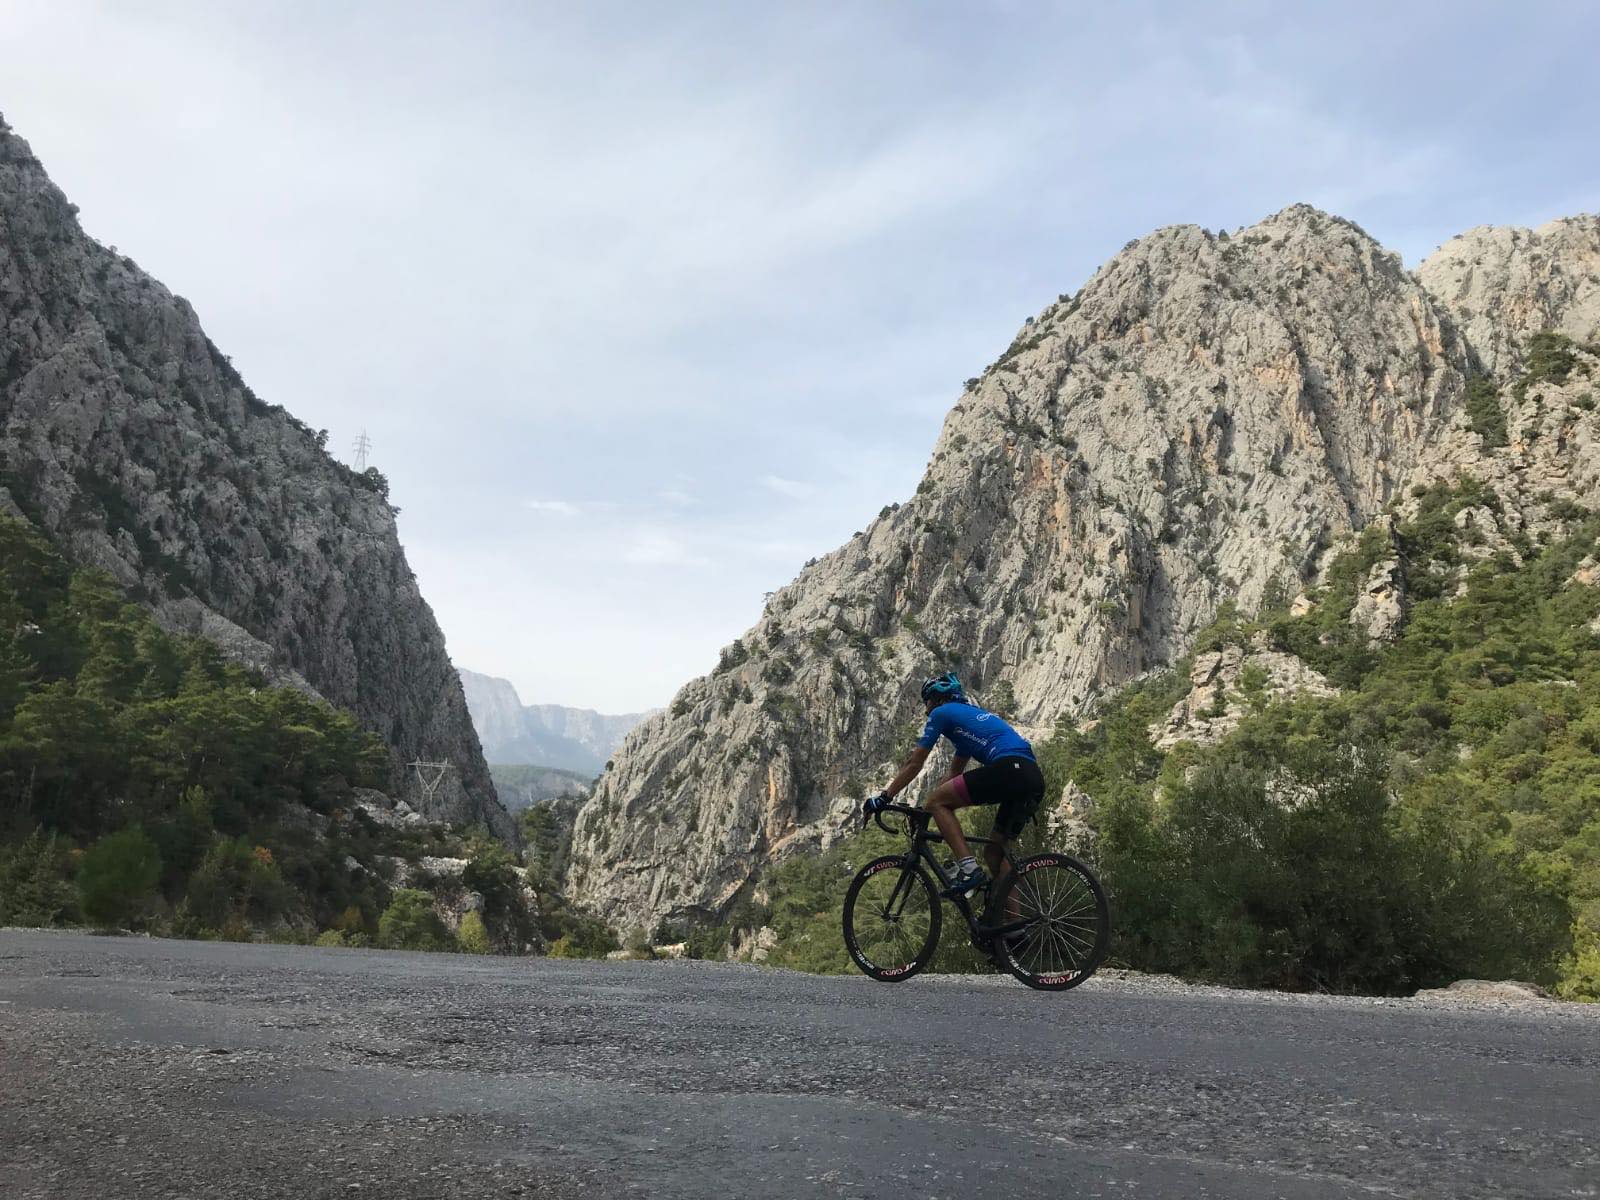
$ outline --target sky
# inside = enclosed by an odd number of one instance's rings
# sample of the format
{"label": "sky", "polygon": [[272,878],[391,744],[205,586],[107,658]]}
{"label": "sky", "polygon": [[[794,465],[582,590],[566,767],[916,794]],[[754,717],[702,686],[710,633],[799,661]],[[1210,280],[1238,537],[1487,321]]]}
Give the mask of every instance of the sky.
{"label": "sky", "polygon": [[83,226],[183,295],[256,392],[330,434],[330,448],[348,461],[363,430],[390,485],[403,543],[458,665],[513,680],[524,700],[630,711],[663,704],[759,616],[764,595],[915,490],[946,411],[1023,323],[1132,239],[1171,223],[1235,229],[1301,200],[1354,220],[1413,264],[1450,236],[1478,224],[1529,224],[1600,207],[1600,89],[1593,83],[1600,5],[1585,3],[1045,3],[532,3],[285,0],[0,0],[0,109],[79,208]]}

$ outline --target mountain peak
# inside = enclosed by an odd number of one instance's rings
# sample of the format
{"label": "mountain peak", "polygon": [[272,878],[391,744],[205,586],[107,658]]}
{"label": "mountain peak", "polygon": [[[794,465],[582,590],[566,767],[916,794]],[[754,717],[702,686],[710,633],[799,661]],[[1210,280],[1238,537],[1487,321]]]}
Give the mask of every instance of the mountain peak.
{"label": "mountain peak", "polygon": [[619,920],[712,911],[728,901],[765,861],[830,836],[848,799],[888,777],[918,711],[915,679],[954,664],[980,695],[997,697],[1022,726],[1040,733],[1091,705],[1098,693],[1179,657],[1224,601],[1249,609],[1308,580],[1329,543],[1383,511],[1458,411],[1470,360],[1464,345],[1401,261],[1352,223],[1297,204],[1229,237],[1178,224],[1136,240],[1099,269],[1081,291],[1044,308],[950,410],[919,491],[777,593],[754,629],[726,650],[719,670],[682,688],[670,710],[639,729],[601,781],[578,822],[573,882],[580,900],[605,907]]}
{"label": "mountain peak", "polygon": [[1477,351],[1482,367],[1503,380],[1511,378],[1521,366],[1522,348],[1531,335],[1548,329],[1564,333],[1582,343],[1600,338],[1600,215],[1584,214],[1550,221],[1534,229],[1512,226],[1480,226],[1447,241],[1419,266],[1417,274],[1432,296],[1447,309]]}

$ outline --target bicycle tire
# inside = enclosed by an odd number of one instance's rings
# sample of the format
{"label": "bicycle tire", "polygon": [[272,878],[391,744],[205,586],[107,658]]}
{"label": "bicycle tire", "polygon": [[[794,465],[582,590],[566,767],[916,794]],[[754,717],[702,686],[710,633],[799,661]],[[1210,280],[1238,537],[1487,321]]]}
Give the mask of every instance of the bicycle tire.
{"label": "bicycle tire", "polygon": [[[930,963],[938,946],[942,917],[942,908],[933,883],[920,866],[908,866],[904,856],[879,857],[863,867],[851,882],[844,901],[842,917],[844,941],[852,960],[863,973],[880,982],[900,982],[915,975]],[[917,920],[926,912],[927,928],[918,945],[915,930],[903,942],[907,949],[915,947],[915,955],[895,955],[904,961],[884,963],[868,951],[881,944],[858,936],[857,904],[866,889],[871,888],[885,896],[898,896],[900,886],[912,889],[900,903],[900,913],[908,904],[918,904]],[[900,876],[890,885],[888,871],[899,868]]]}
{"label": "bicycle tire", "polygon": [[[1110,907],[1103,888],[1089,867],[1069,855],[1052,852],[1025,858],[1001,880],[999,890],[991,902],[1000,913],[1015,913],[1018,919],[1036,919],[1042,931],[996,940],[993,953],[1001,966],[1030,988],[1051,991],[1067,991],[1091,977],[1102,963],[1109,947]],[[1082,887],[1064,895],[1060,903],[1071,903],[1073,907],[1062,912],[1042,895],[1043,880],[1065,879]],[[1048,903],[1053,911],[1044,912]]]}

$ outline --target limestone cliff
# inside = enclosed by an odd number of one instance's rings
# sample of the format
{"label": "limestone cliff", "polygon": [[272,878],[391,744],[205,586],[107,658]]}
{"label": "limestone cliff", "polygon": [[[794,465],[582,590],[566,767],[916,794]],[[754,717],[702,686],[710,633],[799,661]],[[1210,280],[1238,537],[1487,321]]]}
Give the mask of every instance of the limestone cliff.
{"label": "limestone cliff", "polygon": [[513,827],[496,798],[443,638],[404,558],[381,474],[352,472],[324,452],[324,436],[255,396],[204,333],[193,310],[132,262],[90,239],[25,142],[0,122],[0,492],[75,559],[107,569],[173,629],[203,634],[280,681],[295,682],[352,711],[392,749],[395,793],[420,800],[402,765],[412,758],[448,760],[454,767],[427,815],[455,821],[482,821],[508,835]]}
{"label": "limestone cliff", "polygon": [[963,395],[948,417],[917,495],[885,510],[859,535],[774,594],[756,627],[725,651],[720,669],[683,687],[673,704],[631,734],[578,820],[571,880],[576,896],[625,925],[720,909],[771,857],[824,838],[868,787],[884,782],[919,721],[915,681],[936,668],[955,665],[979,693],[1007,697],[1021,723],[1037,733],[1091,705],[1097,693],[1178,658],[1224,599],[1249,610],[1310,580],[1329,545],[1379,514],[1447,440],[1463,437],[1459,413],[1476,362],[1455,323],[1400,260],[1350,223],[1298,205],[1230,237],[1187,226],[1165,229],[1128,245],[1078,292],[1046,307]]}
{"label": "limestone cliff", "polygon": [[1600,219],[1592,215],[1555,220],[1536,229],[1484,226],[1453,238],[1419,266],[1418,277],[1436,300],[1447,308],[1486,369],[1504,378],[1512,377],[1521,365],[1522,349],[1531,335],[1553,329],[1582,342],[1592,340],[1600,328]]}

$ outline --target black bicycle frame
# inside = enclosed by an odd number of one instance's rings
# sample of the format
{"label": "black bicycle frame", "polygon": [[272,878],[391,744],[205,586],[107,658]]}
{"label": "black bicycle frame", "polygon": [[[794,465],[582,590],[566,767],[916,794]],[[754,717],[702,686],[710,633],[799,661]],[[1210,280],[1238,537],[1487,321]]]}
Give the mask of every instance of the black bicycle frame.
{"label": "black bicycle frame", "polygon": [[[910,893],[909,886],[913,871],[919,862],[925,862],[939,882],[939,895],[951,902],[966,920],[972,942],[980,950],[997,935],[1007,935],[1027,929],[1033,922],[1021,920],[997,926],[984,926],[978,921],[966,894],[950,894],[954,877],[946,872],[930,848],[930,843],[945,843],[944,835],[929,829],[932,814],[926,809],[894,804],[886,810],[904,814],[908,824],[907,834],[912,841],[903,858],[904,870],[884,908],[885,913],[893,912],[898,915],[898,907]],[[1002,839],[968,835],[968,845],[999,845],[1008,871],[1016,870],[1016,862],[1007,843]],[[880,812],[876,817],[878,825],[887,832],[895,832],[883,823]]]}

